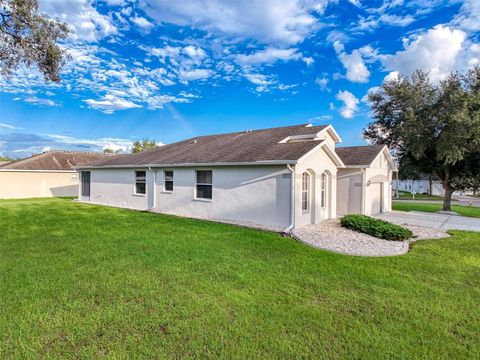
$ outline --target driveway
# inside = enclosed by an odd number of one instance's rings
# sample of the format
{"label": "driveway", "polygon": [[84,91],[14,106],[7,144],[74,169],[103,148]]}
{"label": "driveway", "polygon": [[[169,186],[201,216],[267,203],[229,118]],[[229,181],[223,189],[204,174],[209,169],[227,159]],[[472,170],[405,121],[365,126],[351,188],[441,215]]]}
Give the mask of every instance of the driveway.
{"label": "driveway", "polygon": [[409,225],[424,226],[432,228],[448,230],[457,230],[480,231],[480,218],[467,217],[461,216],[412,211],[409,212],[393,211],[392,212],[384,213],[373,216],[399,225]]}

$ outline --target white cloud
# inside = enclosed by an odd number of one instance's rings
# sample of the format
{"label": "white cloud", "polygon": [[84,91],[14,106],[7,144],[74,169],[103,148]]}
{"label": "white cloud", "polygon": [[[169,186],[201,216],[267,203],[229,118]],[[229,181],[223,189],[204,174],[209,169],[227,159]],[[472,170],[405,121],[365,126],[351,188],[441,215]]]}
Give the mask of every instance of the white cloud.
{"label": "white cloud", "polygon": [[404,50],[396,52],[394,55],[388,55],[383,58],[382,61],[386,70],[396,71],[403,75],[410,75],[417,69],[421,69],[429,72],[432,81],[437,82],[446,78],[450,72],[456,68],[456,62],[461,54],[462,50],[462,45],[465,41],[466,35],[463,31],[457,29],[453,29],[447,26],[438,25],[426,32],[404,40]]}
{"label": "white cloud", "polygon": [[52,100],[51,99],[39,98],[35,96],[28,96],[23,99],[23,101],[28,103],[43,106],[50,106],[48,107],[58,106],[59,104]]}
{"label": "white cloud", "polygon": [[125,0],[105,0],[106,3],[110,6],[124,6],[126,5]]}
{"label": "white cloud", "polygon": [[0,123],[0,128],[11,129],[15,129],[16,127],[12,125],[4,123]]}
{"label": "white cloud", "polygon": [[149,110],[161,109],[163,108],[165,104],[173,102],[176,103],[189,103],[192,101],[186,97],[182,98],[181,98],[169,95],[158,95],[160,96],[155,96],[147,98],[148,106]]}
{"label": "white cloud", "polygon": [[88,99],[83,101],[86,103],[92,108],[103,112],[107,114],[111,114],[118,110],[124,110],[134,108],[139,108],[143,106],[134,103],[130,101],[116,96],[111,94],[107,94],[100,100]]}
{"label": "white cloud", "polygon": [[272,84],[272,81],[267,78],[268,77],[262,74],[252,74],[248,73],[250,74],[245,74],[245,78],[252,83],[257,85],[261,85],[264,86]]}
{"label": "white cloud", "polygon": [[344,91],[339,91],[336,96],[337,99],[343,102],[343,105],[340,111],[341,116],[348,119],[352,118],[355,114],[355,113],[358,109],[359,99],[355,97],[352,93],[346,90]]}
{"label": "white cloud", "polygon": [[191,45],[190,45],[183,48],[183,52],[193,59],[202,59],[206,57],[206,53],[202,48]]}
{"label": "white cloud", "polygon": [[328,89],[328,85],[329,79],[326,77],[317,77],[315,81],[316,84],[319,85],[320,89],[323,91],[330,91],[329,87]]}
{"label": "white cloud", "polygon": [[285,49],[275,48],[270,47],[263,50],[258,51],[250,55],[239,54],[235,57],[236,62],[242,65],[272,64],[280,60],[285,61],[297,60],[303,57],[301,54],[297,52],[297,49],[293,48],[289,49]]}
{"label": "white cloud", "polygon": [[313,64],[314,63],[314,59],[311,57],[304,57],[303,56],[302,61],[304,61],[307,66],[309,66]]}
{"label": "white cloud", "polygon": [[465,0],[459,12],[455,17],[452,22],[453,25],[457,26],[466,31],[471,32],[475,32],[480,30],[480,1],[476,0]]}
{"label": "white cloud", "polygon": [[385,82],[394,81],[399,79],[399,72],[397,71],[392,71],[384,77],[383,82]]}
{"label": "white cloud", "polygon": [[211,70],[207,69],[195,69],[191,70],[181,70],[180,73],[180,78],[182,82],[186,82],[204,79],[208,78],[214,74],[215,73]]}
{"label": "white cloud", "polygon": [[137,16],[130,19],[136,25],[142,29],[143,31],[147,32],[147,33],[151,31],[154,26],[155,25],[143,17]]}
{"label": "white cloud", "polygon": [[364,63],[360,49],[355,49],[350,55],[345,52],[343,44],[336,40],[333,45],[336,52],[345,69],[347,70],[346,77],[349,80],[353,82],[357,82],[361,83],[368,82],[370,73],[365,64]]}
{"label": "white cloud", "polygon": [[56,17],[65,22],[74,30],[70,37],[74,40],[97,41],[104,37],[111,35],[116,34],[118,30],[109,17],[101,14],[92,5],[92,0],[70,0],[66,1],[50,0],[40,1],[40,10],[45,12],[51,16]]}
{"label": "white cloud", "polygon": [[272,43],[293,44],[303,41],[305,37],[313,31],[318,26],[314,13],[322,14],[329,0],[321,0],[317,2],[301,0],[288,0],[280,1],[276,0],[250,1],[208,0],[191,2],[164,0],[141,1],[142,7],[150,17],[160,22],[171,23],[182,26],[188,25],[205,30],[219,32],[234,37],[253,38],[263,43]]}

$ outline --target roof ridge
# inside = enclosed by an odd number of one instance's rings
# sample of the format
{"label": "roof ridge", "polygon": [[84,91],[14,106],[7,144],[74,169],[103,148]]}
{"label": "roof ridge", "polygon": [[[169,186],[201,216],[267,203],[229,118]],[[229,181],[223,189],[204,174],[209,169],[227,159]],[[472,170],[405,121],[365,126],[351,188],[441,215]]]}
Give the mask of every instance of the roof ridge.
{"label": "roof ridge", "polygon": [[[217,136],[224,135],[229,135],[245,133],[252,132],[267,131],[275,129],[284,129],[298,127],[306,127],[312,124],[308,123],[301,123],[301,124],[276,127],[263,128],[257,129],[251,129],[239,131],[229,132],[220,133],[207,135],[201,135],[193,137],[183,140],[184,141],[198,138],[203,137]],[[312,128],[319,127],[323,126],[324,127],[330,126],[328,125],[313,125]]]}

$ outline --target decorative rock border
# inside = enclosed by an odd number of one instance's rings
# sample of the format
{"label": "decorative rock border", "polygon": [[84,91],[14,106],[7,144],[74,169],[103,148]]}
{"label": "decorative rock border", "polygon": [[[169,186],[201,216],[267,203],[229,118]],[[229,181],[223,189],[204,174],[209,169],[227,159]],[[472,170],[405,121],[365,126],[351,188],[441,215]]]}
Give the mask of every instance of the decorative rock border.
{"label": "decorative rock border", "polygon": [[403,225],[413,231],[414,237],[407,241],[392,241],[380,239],[342,227],[338,219],[333,219],[324,221],[318,224],[304,226],[291,232],[292,237],[301,242],[314,247],[338,253],[357,256],[377,257],[378,256],[395,256],[402,255],[408,252],[409,248],[409,244],[418,240],[446,238],[450,236],[445,230],[417,226]]}

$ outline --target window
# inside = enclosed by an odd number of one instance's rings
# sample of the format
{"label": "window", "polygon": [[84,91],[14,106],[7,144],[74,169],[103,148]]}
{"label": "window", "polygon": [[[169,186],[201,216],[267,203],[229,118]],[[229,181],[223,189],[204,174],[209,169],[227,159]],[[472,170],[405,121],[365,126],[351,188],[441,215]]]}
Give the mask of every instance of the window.
{"label": "window", "polygon": [[196,170],[196,198],[201,199],[212,199],[212,170]]}
{"label": "window", "polygon": [[90,171],[82,171],[81,174],[81,179],[82,193],[81,191],[82,196],[90,196]]}
{"label": "window", "polygon": [[146,194],[146,171],[135,171],[135,194]]}
{"label": "window", "polygon": [[321,194],[321,206],[323,209],[326,205],[326,189],[327,183],[326,185],[327,179],[327,177],[325,173],[322,173],[321,178],[320,190]]}
{"label": "window", "polygon": [[310,192],[309,194],[310,188],[310,177],[309,173],[305,172],[302,175],[302,211],[309,211],[309,204]]}
{"label": "window", "polygon": [[169,191],[169,192],[173,191],[173,171],[164,171],[164,191]]}

